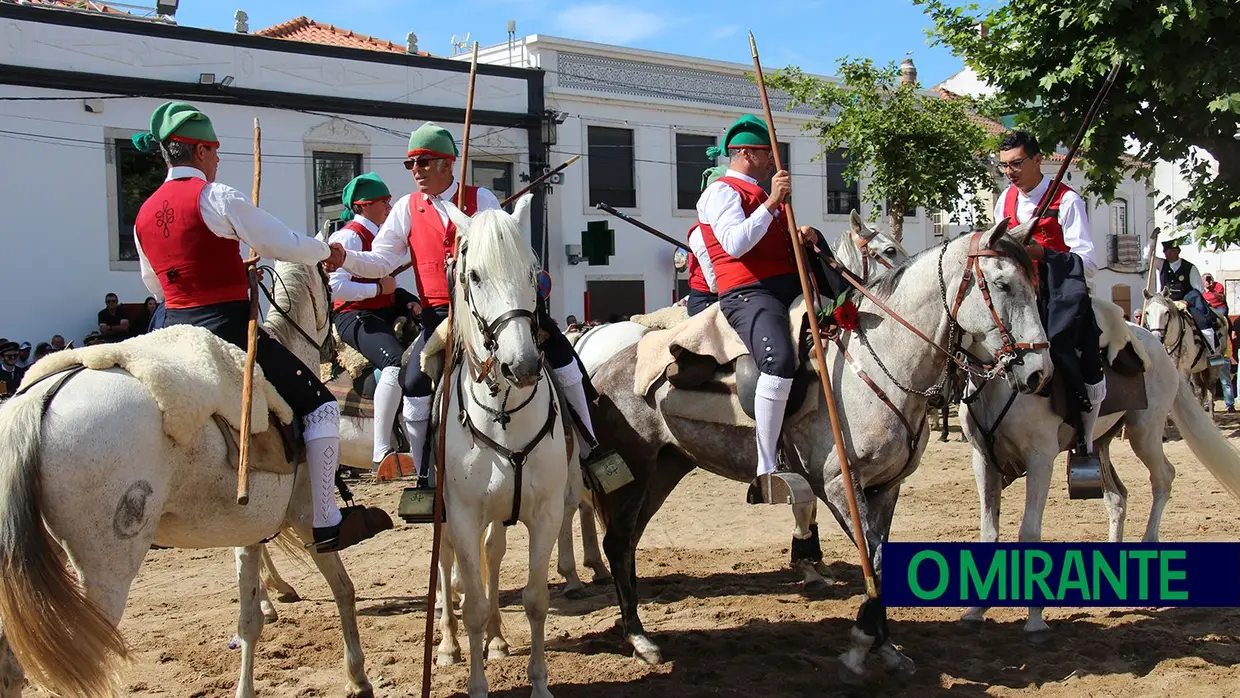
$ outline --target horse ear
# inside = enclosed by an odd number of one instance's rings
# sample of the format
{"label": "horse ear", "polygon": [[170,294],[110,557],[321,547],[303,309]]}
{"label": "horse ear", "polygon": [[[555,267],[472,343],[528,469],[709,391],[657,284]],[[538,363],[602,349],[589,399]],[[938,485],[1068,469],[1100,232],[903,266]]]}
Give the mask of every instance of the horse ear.
{"label": "horse ear", "polygon": [[991,250],[994,246],[1003,235],[1007,234],[1008,222],[1006,218],[999,221],[988,233],[984,247]]}
{"label": "horse ear", "polygon": [[[1021,245],[1026,245],[1029,241],[1032,235],[1034,228],[1032,218],[1031,220],[1020,224],[1009,232],[1009,235]],[[1006,224],[1007,219],[1003,220]]]}
{"label": "horse ear", "polygon": [[466,215],[450,201],[445,202],[448,216],[452,223],[454,223],[459,232],[466,232],[471,221],[470,217]]}
{"label": "horse ear", "polygon": [[853,232],[862,237],[868,239],[874,235],[876,231],[871,231],[866,225],[864,221],[856,210],[852,209],[849,217],[850,227]]}
{"label": "horse ear", "polygon": [[1153,295],[1148,288],[1144,288],[1143,291],[1144,298],[1149,301],[1153,296]]}
{"label": "horse ear", "polygon": [[511,215],[514,220],[520,225],[526,216],[532,204],[533,197],[533,193],[526,193],[519,198],[514,207],[513,213]]}

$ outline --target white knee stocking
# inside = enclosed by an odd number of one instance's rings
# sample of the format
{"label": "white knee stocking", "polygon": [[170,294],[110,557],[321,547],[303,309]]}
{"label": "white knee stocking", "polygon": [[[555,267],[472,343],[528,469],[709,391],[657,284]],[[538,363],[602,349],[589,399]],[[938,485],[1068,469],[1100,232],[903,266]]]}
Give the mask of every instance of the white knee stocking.
{"label": "white knee stocking", "polygon": [[403,410],[404,426],[418,474],[429,476],[433,485],[434,473],[425,473],[424,455],[426,441],[428,434],[432,403],[432,396],[404,397]]}
{"label": "white knee stocking", "polygon": [[379,462],[388,452],[392,451],[391,440],[394,423],[402,396],[399,378],[399,367],[394,366],[382,369],[374,395],[374,428],[372,461]]}
{"label": "white knee stocking", "polygon": [[757,469],[758,476],[776,471],[777,447],[787,402],[793,382],[792,378],[783,378],[766,374],[760,374],[756,382],[754,410],[755,414],[758,460]]}
{"label": "white knee stocking", "polygon": [[332,401],[323,405],[303,419],[309,473],[314,506],[313,513],[313,527],[318,528],[332,527],[340,523],[341,515],[335,501],[334,484],[335,475],[339,465],[339,409],[336,402]]}
{"label": "white knee stocking", "polygon": [[[584,390],[582,374],[576,362],[572,361],[565,366],[554,369],[556,376],[557,382],[564,391],[566,398],[588,431],[591,438],[595,438],[589,406]],[[584,456],[588,455],[591,450],[588,445],[583,443],[578,451]]]}
{"label": "white knee stocking", "polygon": [[1106,392],[1105,378],[1095,384],[1086,384],[1086,391],[1092,407],[1090,412],[1082,415],[1083,428],[1085,432],[1085,441],[1088,453],[1094,453],[1095,427],[1099,418]]}

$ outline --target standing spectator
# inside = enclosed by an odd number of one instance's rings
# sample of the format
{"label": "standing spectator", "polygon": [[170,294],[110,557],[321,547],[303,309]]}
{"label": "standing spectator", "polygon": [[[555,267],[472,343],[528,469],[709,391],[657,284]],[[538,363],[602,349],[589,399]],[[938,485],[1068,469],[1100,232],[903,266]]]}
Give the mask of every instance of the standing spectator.
{"label": "standing spectator", "polygon": [[128,338],[130,324],[119,305],[117,294],[110,293],[105,296],[105,308],[98,313],[99,334],[104,342],[118,342]]}
{"label": "standing spectator", "polygon": [[32,347],[29,342],[22,342],[19,346],[19,353],[18,366],[24,369],[28,367],[32,363],[31,359]]}
{"label": "standing spectator", "polygon": [[1228,310],[1225,287],[1222,283],[1214,279],[1211,273],[1202,274],[1203,288],[1202,294],[1208,304],[1215,310],[1223,315],[1228,315]]}
{"label": "standing spectator", "polygon": [[54,352],[52,345],[46,342],[40,342],[35,348],[32,364],[37,362],[46,356]]}
{"label": "standing spectator", "polygon": [[18,388],[26,370],[17,365],[19,354],[19,347],[17,343],[9,341],[0,345],[0,397],[7,397],[13,395]]}
{"label": "standing spectator", "polygon": [[59,334],[55,334],[50,341],[51,348],[53,352],[61,351],[66,348],[66,343],[64,337]]}

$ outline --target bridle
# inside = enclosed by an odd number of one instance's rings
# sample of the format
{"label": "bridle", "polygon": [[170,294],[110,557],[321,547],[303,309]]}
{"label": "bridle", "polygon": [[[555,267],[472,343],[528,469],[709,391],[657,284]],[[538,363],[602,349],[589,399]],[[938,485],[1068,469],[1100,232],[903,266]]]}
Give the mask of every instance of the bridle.
{"label": "bridle", "polygon": [[[263,265],[258,268],[271,277],[271,291],[261,282],[257,285],[269,302],[271,308],[285,319],[298,334],[318,350],[321,356],[330,345],[333,338],[329,332],[322,343],[318,342],[303,329],[291,315],[289,311],[279,306],[274,297],[274,289],[277,282],[285,289],[285,295],[289,295],[285,282],[272,265]],[[315,269],[322,287],[326,301],[327,308],[331,308],[331,292],[327,274],[321,265],[315,265]],[[315,294],[311,293],[310,298],[316,322],[316,333],[322,332],[330,322],[331,312],[323,313],[324,320],[322,324],[318,324],[319,310]]]}
{"label": "bridle", "polygon": [[860,251],[862,267],[861,272],[861,276],[863,280],[868,280],[869,266],[869,260],[872,258],[888,270],[893,270],[894,267],[884,256],[870,248],[870,243],[875,236],[865,237],[850,229],[849,234],[856,248]]}
{"label": "bridle", "polygon": [[[463,290],[463,303],[471,315],[483,340],[483,347],[487,352],[487,357],[480,362],[469,350],[463,352],[474,383],[485,381],[492,396],[498,395],[499,389],[498,379],[494,374],[495,352],[498,347],[498,336],[505,326],[514,321],[523,320],[529,323],[531,335],[536,337],[537,324],[535,312],[531,310],[520,308],[509,310],[488,322],[478,313],[473,304],[467,257],[468,249],[468,241],[462,241],[453,275]],[[538,381],[542,378],[541,372]]]}
{"label": "bridle", "polygon": [[[1172,301],[1163,300],[1159,303],[1168,306],[1169,319],[1166,326],[1160,328],[1146,327],[1150,332],[1155,335],[1164,346],[1167,353],[1178,365],[1184,342],[1187,336],[1194,331],[1199,332],[1194,324],[1190,324],[1190,320],[1184,316],[1185,311],[1181,311]],[[1199,345],[1190,367],[1196,366],[1206,352],[1204,336],[1197,341]],[[1178,335],[1173,345],[1167,347],[1166,340],[1172,325],[1173,318],[1179,330]]]}

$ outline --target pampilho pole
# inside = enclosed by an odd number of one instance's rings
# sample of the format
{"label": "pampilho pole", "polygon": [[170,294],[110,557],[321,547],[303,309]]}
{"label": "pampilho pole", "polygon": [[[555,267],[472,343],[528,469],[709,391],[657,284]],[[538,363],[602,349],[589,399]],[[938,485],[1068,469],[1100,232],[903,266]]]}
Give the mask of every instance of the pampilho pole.
{"label": "pampilho pole", "polygon": [[[446,427],[452,392],[445,390],[441,401],[439,427],[436,443],[436,483],[432,521],[433,537],[426,610],[426,616],[421,694],[422,698],[430,698],[431,682],[431,659],[434,634],[434,614],[439,574],[439,559],[443,532],[441,522],[444,506],[446,442]],[[461,179],[465,178],[469,144],[469,136],[477,68],[478,43],[474,42],[467,96],[462,152]],[[444,363],[441,384],[449,379],[455,369],[454,365],[455,345],[453,318],[453,307],[450,303],[445,321],[447,326],[444,353]],[[453,237],[451,258],[454,262],[457,255],[459,235]],[[457,207],[461,207],[464,184],[463,180],[458,187]],[[450,608],[445,608],[445,612],[452,612]]]}
{"label": "pampilho pole", "polygon": [[[256,266],[258,258],[254,249],[250,248],[250,258],[246,260],[246,267],[250,304],[247,332],[247,347],[243,378],[241,415],[239,428],[240,434],[238,479],[237,488],[237,504],[248,505],[249,499],[248,479],[251,436],[251,413],[253,401],[253,376],[256,357],[257,329],[259,314],[259,304]],[[259,119],[255,116],[254,123],[253,149],[254,167],[252,187],[252,198],[254,206],[258,207],[261,184],[261,130]]]}
{"label": "pampilho pole", "polygon": [[[816,303],[803,248],[800,241],[791,203],[787,202],[783,206],[804,299],[809,307],[808,319],[811,338],[819,377],[827,407],[850,515],[855,533],[855,540],[865,580],[867,596],[872,599],[877,598],[878,592],[869,552],[857,505],[854,483],[849,466],[837,409],[832,390],[825,352],[819,332]],[[751,30],[749,40],[755,72],[777,171],[785,169],[779,151],[775,127],[755,39]]]}

